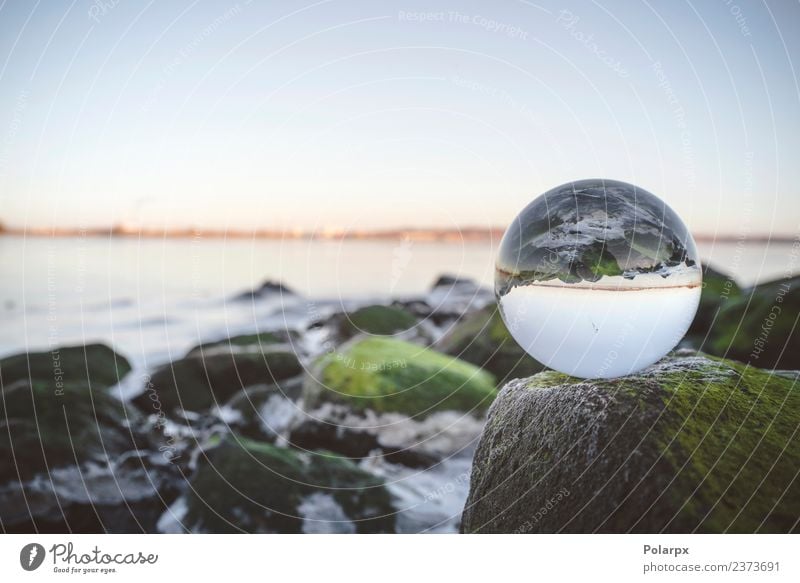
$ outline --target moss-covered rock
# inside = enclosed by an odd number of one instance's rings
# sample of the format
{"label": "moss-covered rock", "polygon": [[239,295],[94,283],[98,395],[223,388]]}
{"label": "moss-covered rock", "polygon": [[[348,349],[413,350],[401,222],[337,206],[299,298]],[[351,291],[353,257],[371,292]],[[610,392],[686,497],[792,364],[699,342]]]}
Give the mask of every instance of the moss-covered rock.
{"label": "moss-covered rock", "polygon": [[0,465],[0,483],[10,480],[25,480],[51,468],[90,462],[102,462],[125,451],[135,448],[135,431],[140,419],[137,410],[126,408],[123,403],[109,394],[105,388],[90,387],[86,384],[65,384],[55,393],[50,382],[38,381],[31,383],[21,380],[9,385],[3,385],[0,405],[0,458],[7,461]]}
{"label": "moss-covered rock", "polygon": [[177,494],[176,483],[178,476],[173,467],[158,458],[153,465],[146,453],[141,460],[139,452],[153,446],[148,437],[140,431],[143,421],[139,412],[112,396],[107,389],[87,384],[66,383],[55,392],[52,382],[19,380],[1,387],[0,413],[0,523],[6,532],[154,532],[156,521]]}
{"label": "moss-covered rock", "polygon": [[338,338],[343,340],[351,338],[359,334],[382,335],[388,336],[409,330],[418,325],[418,319],[413,315],[400,307],[381,305],[371,305],[363,307],[351,312],[337,314],[331,319],[334,331]]}
{"label": "moss-covered rock", "polygon": [[384,338],[358,338],[342,346],[339,351],[323,356],[306,378],[304,389],[304,400],[307,407],[312,407],[324,402],[343,402],[355,411],[395,412],[410,416],[423,417],[437,411],[452,410],[478,413],[488,408],[496,393],[494,376],[469,363],[409,342]]}
{"label": "moss-covered rock", "polygon": [[182,522],[193,532],[228,533],[233,532],[284,533],[315,532],[395,532],[395,511],[382,479],[370,475],[348,461],[328,452],[303,453],[235,436],[226,436],[219,445],[204,454],[187,495],[187,512]]}
{"label": "moss-covered rock", "polygon": [[330,449],[354,459],[368,458],[378,455],[393,463],[414,467],[428,467],[446,458],[472,449],[483,426],[484,414],[496,393],[494,377],[473,365],[409,342],[384,338],[357,338],[341,348],[339,352],[326,355],[306,374],[301,402],[304,410],[292,421],[290,443],[304,449]]}
{"label": "moss-covered rock", "polygon": [[327,448],[357,460],[378,455],[393,463],[414,467],[428,467],[447,457],[461,453],[473,447],[483,425],[485,411],[496,393],[494,378],[488,373],[468,363],[408,342],[382,338],[361,338],[350,342],[338,352],[323,357],[305,377],[302,401],[303,413],[293,420],[290,441],[293,445],[306,449]]}
{"label": "moss-covered rock", "polygon": [[800,391],[793,380],[731,361],[695,356],[667,359],[635,375],[618,379],[581,381],[550,371],[508,383],[493,405],[474,460],[470,495],[464,511],[462,530],[472,532],[786,532],[797,529],[800,512],[800,483],[795,479],[800,461]]}
{"label": "moss-covered rock", "polygon": [[719,317],[720,310],[727,305],[730,301],[740,297],[742,293],[741,289],[732,277],[721,272],[708,265],[704,265],[702,289],[700,301],[696,315],[687,334],[692,343],[698,347],[702,347],[707,340],[707,336],[713,325],[721,325],[722,323]]}
{"label": "moss-covered rock", "polygon": [[710,338],[704,349],[714,354],[738,360],[760,368],[791,369],[800,369],[800,277],[786,278],[756,286],[725,304],[720,312]]}
{"label": "moss-covered rock", "polygon": [[526,377],[541,371],[544,367],[524,351],[511,336],[503,321],[495,303],[463,318],[453,325],[437,343],[436,348],[444,352],[476,365],[492,373],[501,383],[511,378]]}
{"label": "moss-covered rock", "polygon": [[271,384],[301,374],[303,369],[295,353],[286,345],[256,346],[253,350],[232,351],[224,350],[199,353],[168,364],[155,371],[150,378],[144,392],[133,401],[146,412],[151,413],[154,407],[167,412],[180,408],[191,411],[202,411],[223,403],[243,388],[259,384]]}
{"label": "moss-covered rock", "polygon": [[89,385],[97,389],[109,387],[117,383],[130,372],[131,366],[125,358],[106,345],[100,344],[92,344],[83,346],[58,347],[51,351],[24,353],[0,359],[0,382],[5,386],[21,380],[47,386],[54,393],[65,385]]}
{"label": "moss-covered rock", "polygon": [[201,343],[190,350],[186,356],[193,356],[211,354],[226,351],[230,352],[245,349],[261,349],[280,344],[289,344],[293,346],[300,338],[299,334],[293,330],[272,330],[258,333],[239,335],[216,341]]}

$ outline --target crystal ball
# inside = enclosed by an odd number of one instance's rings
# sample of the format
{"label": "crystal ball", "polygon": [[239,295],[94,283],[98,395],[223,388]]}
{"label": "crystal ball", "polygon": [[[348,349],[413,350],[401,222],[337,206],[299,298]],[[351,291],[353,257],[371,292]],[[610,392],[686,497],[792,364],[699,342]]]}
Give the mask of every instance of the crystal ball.
{"label": "crystal ball", "polygon": [[701,293],[702,273],[694,240],[682,220],[666,203],[646,190],[624,182],[600,179],[569,182],[544,193],[525,207],[507,229],[501,242],[495,270],[495,292],[502,318],[513,337],[527,353],[546,366],[569,375],[584,378],[612,378],[637,372],[660,359],[682,339],[695,316]]}

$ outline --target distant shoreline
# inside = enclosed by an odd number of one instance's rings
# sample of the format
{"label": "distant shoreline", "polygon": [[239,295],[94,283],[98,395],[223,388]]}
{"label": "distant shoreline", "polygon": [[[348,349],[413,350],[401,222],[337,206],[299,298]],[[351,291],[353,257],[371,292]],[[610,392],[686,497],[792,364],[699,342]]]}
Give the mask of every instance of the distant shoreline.
{"label": "distant shoreline", "polygon": [[[505,231],[502,227],[483,228],[479,227],[466,227],[459,229],[432,229],[404,228],[381,230],[357,231],[324,230],[316,231],[289,230],[285,231],[269,230],[228,230],[189,228],[175,229],[137,229],[118,226],[105,228],[21,228],[0,226],[0,236],[32,237],[37,238],[88,238],[169,239],[190,239],[194,240],[215,239],[306,240],[339,241],[394,241],[454,243],[463,242],[500,241]],[[753,242],[792,243],[798,240],[797,236],[785,234],[754,234],[748,235],[699,233],[692,235],[696,241],[709,242],[736,242],[749,243]]]}

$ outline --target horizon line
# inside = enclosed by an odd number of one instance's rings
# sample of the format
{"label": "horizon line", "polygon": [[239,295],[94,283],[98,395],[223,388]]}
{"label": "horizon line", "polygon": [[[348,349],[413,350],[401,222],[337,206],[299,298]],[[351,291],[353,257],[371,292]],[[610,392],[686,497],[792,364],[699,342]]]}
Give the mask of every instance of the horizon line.
{"label": "horizon line", "polygon": [[[151,227],[134,227],[117,224],[107,227],[23,227],[6,226],[0,221],[0,236],[48,237],[55,238],[109,237],[120,238],[209,239],[244,238],[278,240],[307,240],[311,239],[332,240],[399,240],[456,242],[460,240],[479,241],[501,239],[507,229],[499,226],[487,227],[470,226],[446,228],[440,227],[395,227],[365,230],[346,230],[338,228],[323,228],[318,230],[241,228],[231,229],[192,227],[159,228]],[[713,241],[793,242],[799,240],[798,236],[785,233],[708,233],[701,232],[691,234],[696,241]]]}

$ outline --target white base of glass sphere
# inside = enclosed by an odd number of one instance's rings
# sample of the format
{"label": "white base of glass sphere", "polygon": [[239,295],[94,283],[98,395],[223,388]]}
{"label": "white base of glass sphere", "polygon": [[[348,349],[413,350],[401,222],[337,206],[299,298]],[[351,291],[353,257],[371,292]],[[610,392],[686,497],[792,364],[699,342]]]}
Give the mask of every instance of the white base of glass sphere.
{"label": "white base of glass sphere", "polygon": [[510,332],[523,349],[547,367],[572,376],[583,378],[612,378],[635,373],[660,359],[682,339],[693,320],[700,298],[701,286],[669,287],[613,290],[564,285],[529,285],[516,287],[500,299],[500,308]]}

